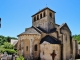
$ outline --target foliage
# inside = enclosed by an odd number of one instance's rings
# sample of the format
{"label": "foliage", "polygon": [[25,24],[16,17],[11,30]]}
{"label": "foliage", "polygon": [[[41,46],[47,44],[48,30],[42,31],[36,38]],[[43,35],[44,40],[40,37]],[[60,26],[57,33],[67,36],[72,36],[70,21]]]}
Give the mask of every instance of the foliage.
{"label": "foliage", "polygon": [[4,42],[10,42],[10,39],[16,39],[18,38],[12,37],[7,36],[7,37],[0,35],[0,45],[3,45]]}
{"label": "foliage", "polygon": [[8,42],[4,42],[4,44],[0,46],[0,53],[8,52],[6,53],[10,54],[14,54],[15,53],[16,55],[17,51],[14,50],[14,46]]}
{"label": "foliage", "polygon": [[20,56],[15,59],[17,60],[24,60],[24,58],[21,54]]}
{"label": "foliage", "polygon": [[14,47],[14,46],[7,42],[4,42],[4,48],[9,49],[13,49]]}
{"label": "foliage", "polygon": [[79,44],[80,44],[80,34],[76,35],[73,35],[73,37],[76,41],[77,39]]}

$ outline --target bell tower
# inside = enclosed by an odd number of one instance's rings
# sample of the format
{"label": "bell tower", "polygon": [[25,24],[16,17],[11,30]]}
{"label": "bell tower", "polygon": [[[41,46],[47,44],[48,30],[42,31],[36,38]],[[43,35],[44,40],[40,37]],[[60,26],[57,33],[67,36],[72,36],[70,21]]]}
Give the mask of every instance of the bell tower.
{"label": "bell tower", "polygon": [[32,25],[36,27],[39,27],[43,29],[47,32],[48,32],[55,27],[55,14],[56,12],[47,7],[43,9],[36,13],[37,14],[32,15]]}

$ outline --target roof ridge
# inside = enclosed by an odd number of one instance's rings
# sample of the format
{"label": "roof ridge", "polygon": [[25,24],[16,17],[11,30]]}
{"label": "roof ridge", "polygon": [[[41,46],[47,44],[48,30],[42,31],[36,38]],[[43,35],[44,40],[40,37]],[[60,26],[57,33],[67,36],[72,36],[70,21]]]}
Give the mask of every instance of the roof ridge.
{"label": "roof ridge", "polygon": [[32,26],[34,29],[40,33],[43,32],[37,28],[33,26]]}
{"label": "roof ridge", "polygon": [[66,23],[63,23],[59,28],[63,27]]}

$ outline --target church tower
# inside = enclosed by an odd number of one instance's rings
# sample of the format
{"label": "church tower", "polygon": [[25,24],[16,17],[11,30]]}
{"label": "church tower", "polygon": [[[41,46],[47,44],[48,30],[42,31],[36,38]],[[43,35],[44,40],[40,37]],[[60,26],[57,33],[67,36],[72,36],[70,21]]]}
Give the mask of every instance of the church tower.
{"label": "church tower", "polygon": [[38,27],[46,31],[47,32],[48,32],[55,27],[55,14],[56,12],[47,7],[43,9],[36,13],[37,14],[32,15],[32,24],[34,27]]}

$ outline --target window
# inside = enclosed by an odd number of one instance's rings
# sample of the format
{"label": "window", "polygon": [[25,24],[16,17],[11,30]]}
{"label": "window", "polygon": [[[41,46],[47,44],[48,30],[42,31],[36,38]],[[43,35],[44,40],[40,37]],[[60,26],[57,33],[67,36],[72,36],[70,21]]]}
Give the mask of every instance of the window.
{"label": "window", "polygon": [[39,15],[37,15],[37,20],[39,20]]}
{"label": "window", "polygon": [[50,17],[52,18],[52,13],[50,13]]}
{"label": "window", "polygon": [[43,54],[44,56],[44,52],[43,50]]}
{"label": "window", "polygon": [[36,21],[36,17],[34,17],[34,23]]}
{"label": "window", "polygon": [[65,33],[65,39],[67,42],[67,35]]}
{"label": "window", "polygon": [[43,14],[43,17],[45,17],[45,11]]}
{"label": "window", "polygon": [[37,51],[37,45],[34,46],[35,51]]}
{"label": "window", "polygon": [[21,43],[19,46],[19,50],[21,50]]}
{"label": "window", "polygon": [[28,46],[26,46],[26,51],[28,51]]}
{"label": "window", "polygon": [[40,18],[42,18],[42,14],[40,14]]}

